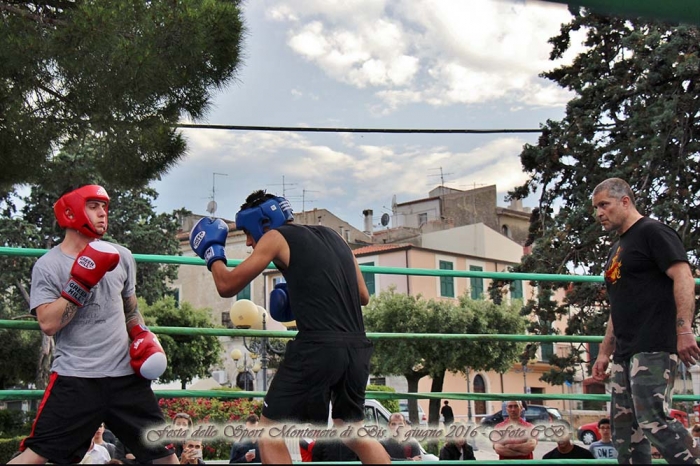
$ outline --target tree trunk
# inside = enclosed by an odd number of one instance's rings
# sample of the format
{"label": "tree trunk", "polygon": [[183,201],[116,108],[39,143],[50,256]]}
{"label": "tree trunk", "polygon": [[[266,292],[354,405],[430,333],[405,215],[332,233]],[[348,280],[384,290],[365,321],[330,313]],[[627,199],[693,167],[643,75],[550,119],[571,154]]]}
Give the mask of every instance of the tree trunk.
{"label": "tree trunk", "polygon": [[36,383],[37,389],[45,389],[48,384],[52,359],[53,350],[55,345],[53,337],[48,336],[42,332],[41,349],[39,353],[39,358],[37,366],[36,379]]}
{"label": "tree trunk", "polygon": [[[418,386],[419,380],[426,374],[422,374],[419,372],[412,372],[408,374],[404,374],[407,380],[408,389],[408,393],[418,393]],[[408,398],[409,420],[413,426],[418,426],[420,421],[418,417],[417,400]]]}
{"label": "tree trunk", "polygon": [[[429,404],[428,423],[431,428],[439,428],[440,407],[441,399],[430,399]],[[439,376],[433,375],[431,387],[431,393],[440,393],[443,389],[445,374],[444,370]],[[430,440],[426,450],[430,453],[437,455],[439,454],[439,440]]]}

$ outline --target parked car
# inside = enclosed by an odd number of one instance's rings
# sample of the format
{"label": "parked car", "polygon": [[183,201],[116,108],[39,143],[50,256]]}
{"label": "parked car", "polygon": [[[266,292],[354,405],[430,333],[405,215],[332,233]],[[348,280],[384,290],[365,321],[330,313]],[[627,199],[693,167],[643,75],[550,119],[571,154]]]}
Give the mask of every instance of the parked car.
{"label": "parked car", "polygon": [[[596,421],[582,425],[577,430],[577,436],[580,441],[586,445],[590,445],[592,443],[601,439],[601,437]],[[675,409],[670,409],[669,412],[670,416],[678,420],[687,428],[689,427],[688,416],[686,412]]]}
{"label": "parked car", "polygon": [[[409,421],[408,400],[399,400],[399,410],[404,416],[407,421]],[[427,416],[419,403],[417,406],[418,409],[419,425],[427,425],[428,423]]]}
{"label": "parked car", "polygon": [[[526,408],[521,415],[528,422],[532,424],[538,424],[559,421],[566,422],[563,417],[560,411],[556,408],[540,405],[536,405],[528,404]],[[481,421],[481,425],[488,426],[493,426],[505,420],[507,416],[504,409],[493,414],[483,417]]]}

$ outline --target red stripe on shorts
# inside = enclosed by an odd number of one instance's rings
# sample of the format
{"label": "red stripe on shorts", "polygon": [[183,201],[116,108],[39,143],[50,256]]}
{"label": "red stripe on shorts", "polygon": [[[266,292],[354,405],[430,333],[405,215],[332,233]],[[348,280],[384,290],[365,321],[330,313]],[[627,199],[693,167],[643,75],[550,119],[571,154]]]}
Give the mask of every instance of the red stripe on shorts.
{"label": "red stripe on shorts", "polygon": [[[36,416],[32,425],[31,432],[27,438],[33,437],[34,433],[36,424],[49,397],[53,386],[58,377],[57,373],[53,372],[50,376],[49,382],[44,395],[40,404],[38,408]],[[25,437],[20,444],[19,450],[23,452],[26,448],[24,444],[26,439]]]}

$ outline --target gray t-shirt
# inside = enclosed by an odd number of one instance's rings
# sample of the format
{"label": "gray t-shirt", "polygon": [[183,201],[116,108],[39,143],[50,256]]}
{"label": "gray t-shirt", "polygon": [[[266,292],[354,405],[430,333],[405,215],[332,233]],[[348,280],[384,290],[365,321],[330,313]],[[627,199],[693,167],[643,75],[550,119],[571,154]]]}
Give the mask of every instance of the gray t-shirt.
{"label": "gray t-shirt", "polygon": [[[55,334],[55,352],[51,370],[61,375],[87,378],[114,377],[129,375],[134,373],[130,366],[129,343],[125,322],[123,299],[134,295],[136,267],[134,259],[129,250],[117,244],[109,243],[120,252],[120,262],[114,270],[107,273],[92,290],[85,305],[78,309],[73,319],[63,328]],[[40,305],[51,303],[58,299],[65,284],[68,280],[75,257],[62,252],[59,245],[37,260],[33,268],[30,305],[33,312]]]}
{"label": "gray t-shirt", "polygon": [[618,453],[614,446],[613,442],[605,443],[601,441],[592,442],[589,448],[590,451],[596,459],[614,459],[618,457]]}

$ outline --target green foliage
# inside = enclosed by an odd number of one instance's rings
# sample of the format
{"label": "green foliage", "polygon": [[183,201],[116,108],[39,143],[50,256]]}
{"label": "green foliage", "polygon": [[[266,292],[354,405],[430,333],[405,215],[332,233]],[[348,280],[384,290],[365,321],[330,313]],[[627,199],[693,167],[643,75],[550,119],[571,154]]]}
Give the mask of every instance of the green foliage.
{"label": "green foliage", "polygon": [[203,117],[209,105],[212,91],[224,86],[233,79],[239,63],[244,26],[238,1],[219,0],[143,1],[104,0],[99,2],[64,2],[19,0],[0,10],[3,26],[0,30],[0,146],[0,193],[5,194],[14,183],[36,182],[55,150],[74,142],[82,143],[87,136],[96,138],[99,156],[94,166],[107,182],[139,187],[173,166],[185,153],[185,141],[174,126],[183,114],[195,119]]}
{"label": "green foliage", "polygon": [[[573,9],[573,21],[562,26],[560,34],[549,40],[553,46],[550,59],[559,59],[571,46],[572,32],[584,30],[586,49],[569,64],[541,74],[574,93],[562,121],[546,121],[537,144],[524,146],[521,156],[522,166],[530,179],[509,194],[516,199],[539,193],[539,208],[533,210],[528,243],[533,245],[532,254],[525,256],[516,271],[543,273],[565,273],[571,269],[601,276],[610,245],[617,238],[607,235],[595,221],[591,204],[592,188],[608,177],[620,177],[629,182],[637,197],[637,206],[641,213],[653,216],[677,230],[684,243],[693,267],[697,269],[700,256],[700,179],[697,168],[700,139],[697,116],[700,112],[697,75],[700,68],[700,29],[686,25],[675,26],[650,20],[617,18],[592,14],[587,9]],[[523,309],[523,313],[534,313],[540,319],[530,331],[547,335],[549,324],[573,310],[566,334],[602,335],[609,311],[604,288],[599,284],[539,283],[541,293]],[[567,369],[587,360],[573,356],[557,361],[559,374],[551,373],[552,380],[564,380]],[[566,290],[564,306],[558,306],[553,299],[553,292]],[[577,346],[571,349],[575,356],[584,348]]]}
{"label": "green foliage", "polygon": [[[466,295],[459,297],[458,306],[449,301],[425,300],[420,296],[409,296],[390,289],[373,298],[365,308],[364,315],[367,330],[373,332],[455,334],[481,333],[486,334],[522,334],[525,328],[524,318],[519,317],[515,305],[499,305],[483,300],[472,300]],[[372,373],[376,375],[402,375],[407,378],[409,392],[417,392],[418,380],[429,374],[434,381],[430,391],[437,392],[442,391],[442,384],[446,371],[457,373],[468,367],[477,370],[495,370],[501,372],[509,370],[522,349],[522,344],[507,342],[454,341],[429,339],[404,338],[376,341],[372,362]],[[409,414],[411,422],[417,422],[417,412],[413,400],[409,400]],[[430,408],[430,422],[436,422],[439,416],[439,402]]]}
{"label": "green foliage", "polygon": [[[223,424],[228,423],[243,424],[247,416],[251,414],[261,415],[262,409],[262,402],[257,400],[237,399],[222,399],[214,398],[182,398],[160,399],[159,403],[165,419],[171,419],[178,413],[188,413],[196,425],[200,423],[218,423]],[[223,459],[228,459],[231,447],[231,441],[217,440],[215,441],[208,441],[203,444],[204,460]]]}
{"label": "green foliage", "polygon": [[[399,412],[399,401],[395,399],[389,400],[377,400],[380,404],[384,406],[390,413],[394,413]],[[395,393],[396,390],[394,388],[383,385],[377,385],[371,384],[366,386],[366,391],[379,391]]]}
{"label": "green foliage", "polygon": [[[159,339],[168,358],[168,367],[159,380],[166,383],[181,380],[183,389],[196,377],[207,377],[212,366],[216,365],[220,362],[221,344],[218,337],[205,335],[159,335]],[[157,301],[151,305],[147,305],[143,299],[139,299],[139,309],[148,325],[171,327],[202,328],[219,328],[211,322],[208,309],[195,309],[187,302],[183,302],[178,309],[173,297],[167,297]]]}
{"label": "green foliage", "polygon": [[0,464],[6,464],[19,449],[20,444],[24,437],[20,437],[8,438],[0,438]]}
{"label": "green foliage", "polygon": [[0,438],[8,438],[20,435],[28,435],[31,431],[31,425],[36,414],[35,412],[28,412],[12,409],[4,409],[0,411]]}

